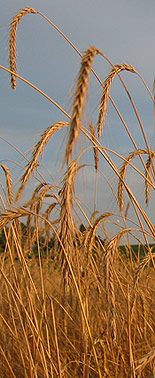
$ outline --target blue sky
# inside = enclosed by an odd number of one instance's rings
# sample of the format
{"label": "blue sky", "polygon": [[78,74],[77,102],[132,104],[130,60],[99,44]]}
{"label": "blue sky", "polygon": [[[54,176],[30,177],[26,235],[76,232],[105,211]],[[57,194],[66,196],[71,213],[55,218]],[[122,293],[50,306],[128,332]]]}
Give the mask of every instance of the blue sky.
{"label": "blue sky", "polygon": [[[22,8],[29,6],[43,13],[53,21],[71,40],[82,53],[91,45],[95,45],[115,64],[127,63],[132,64],[143,77],[152,91],[155,72],[155,54],[154,43],[155,21],[155,1],[133,0],[128,1],[116,0],[82,0],[59,0],[55,1],[49,0],[33,0],[28,2],[23,0],[2,0],[0,16],[0,64],[9,67],[9,62],[9,24],[16,13]],[[17,63],[18,73],[47,93],[67,111],[70,111],[71,103],[77,76],[80,66],[80,58],[76,53],[52,27],[42,18],[38,15],[31,14],[24,17],[18,28],[17,43]],[[34,145],[45,128],[57,121],[67,119],[55,107],[39,94],[19,80],[16,91],[10,88],[9,74],[0,69],[1,94],[0,111],[0,124],[1,136],[13,144],[25,154]],[[123,73],[122,77],[124,78],[135,101],[148,137],[150,145],[154,146],[153,133],[153,106],[148,94],[139,79],[132,74]],[[126,156],[133,149],[110,103],[106,120],[105,133],[105,144]],[[117,77],[111,87],[111,94],[119,108],[133,135],[139,148],[145,147],[140,131],[124,90]],[[47,149],[44,165],[53,172],[57,171],[57,177],[61,176],[62,172],[59,164],[67,138],[66,133],[61,133]],[[24,160],[9,146],[4,142],[0,140],[0,160],[11,168],[14,181],[17,183],[23,171],[12,163],[6,163],[8,159],[24,166]],[[85,119],[95,122],[101,91],[99,84],[92,78],[90,84],[90,106]],[[102,81],[111,69],[103,58],[96,56],[94,67]],[[112,203],[107,189],[106,198],[108,205]],[[115,181],[113,172],[110,177]],[[131,174],[131,181],[136,179]]]}

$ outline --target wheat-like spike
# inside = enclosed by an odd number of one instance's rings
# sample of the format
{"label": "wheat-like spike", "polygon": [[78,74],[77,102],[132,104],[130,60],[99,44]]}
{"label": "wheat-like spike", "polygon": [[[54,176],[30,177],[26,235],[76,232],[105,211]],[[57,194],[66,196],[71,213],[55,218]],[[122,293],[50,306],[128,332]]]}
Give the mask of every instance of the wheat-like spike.
{"label": "wheat-like spike", "polygon": [[[50,185],[46,185],[44,189],[40,192],[39,196],[36,198],[35,213],[37,215],[38,215],[41,209],[43,202],[43,201],[46,196],[47,191],[52,187]],[[38,218],[39,217],[35,216],[34,221],[36,228],[35,226],[33,234],[31,238],[32,239],[31,241],[32,245],[35,243],[37,234],[36,231],[38,223]],[[40,233],[40,234],[45,232],[43,231],[41,232]],[[31,222],[32,216],[31,218],[29,217]],[[32,212],[32,209],[31,210]]]}
{"label": "wheat-like spike", "polygon": [[120,177],[118,185],[118,202],[120,210],[121,211],[123,211],[123,192],[124,186],[123,182],[125,179],[126,171],[129,164],[136,156],[147,152],[146,150],[138,149],[137,151],[131,152],[124,162],[121,168],[119,174],[120,172]]}
{"label": "wheat-like spike", "polygon": [[[96,236],[100,246],[104,252],[104,247],[101,243],[100,238],[96,235],[97,229],[99,225],[102,221],[104,222],[107,218],[113,215],[113,213],[107,213],[109,212],[105,213],[104,213],[101,215],[92,223],[93,217],[91,217],[90,227],[87,230],[83,235],[83,239],[81,244],[81,248],[83,252],[83,260],[82,274],[86,273],[88,272],[89,264],[92,254],[92,250],[94,246],[94,244],[95,238]],[[94,216],[96,212],[92,214]]]}
{"label": "wheat-like spike", "polygon": [[11,210],[5,211],[7,212],[2,212],[0,218],[0,230],[1,230],[11,221],[17,218],[29,215],[30,214],[29,210],[25,209],[22,207],[20,208]]}
{"label": "wheat-like spike", "polygon": [[[47,221],[49,221],[49,218],[50,214],[52,211],[58,204],[59,203],[55,202],[51,204],[50,204],[48,208],[47,207],[46,211],[44,215],[45,221],[44,233],[45,231],[45,244],[49,241],[50,237],[49,234],[51,233],[49,232],[51,228]],[[58,220],[54,220],[56,221],[52,222],[52,225],[56,224],[57,222],[58,224]]]}
{"label": "wheat-like spike", "polygon": [[27,218],[27,222],[26,226],[27,230],[27,241],[29,244],[29,249],[32,249],[30,248],[31,244],[31,224],[33,216],[32,212],[33,213],[37,202],[39,197],[39,192],[42,187],[46,186],[46,183],[42,182],[44,183],[40,183],[35,189],[32,195],[32,197],[30,201],[24,206],[24,208],[28,206],[30,207],[30,212]]}
{"label": "wheat-like spike", "polygon": [[7,187],[8,192],[8,196],[9,204],[11,205],[13,201],[13,196],[12,185],[12,181],[9,169],[5,165],[1,164],[1,166],[5,174]]}
{"label": "wheat-like spike", "polygon": [[[31,13],[39,13],[33,9],[28,7],[21,10],[13,19],[10,26],[11,27],[10,36],[10,42],[9,40],[10,46],[10,70],[16,73],[17,69],[16,68],[16,43],[17,27],[20,21],[26,14]],[[16,76],[12,74],[11,75],[11,85],[12,89],[16,89],[16,84],[17,86],[16,80]]]}
{"label": "wheat-like spike", "polygon": [[104,213],[97,218],[92,226],[90,226],[85,236],[83,243],[84,246],[87,251],[91,251],[94,243],[94,241],[96,234],[97,229],[101,221],[104,220],[113,215],[113,213],[107,212],[108,213]]}
{"label": "wheat-like spike", "polygon": [[94,128],[92,124],[89,125],[89,126],[91,134],[92,134],[91,137],[92,135],[92,139],[94,146],[94,154],[95,168],[97,172],[98,169],[99,157],[98,150],[96,146],[95,137],[95,133]]}
{"label": "wheat-like spike", "polygon": [[105,116],[106,114],[108,101],[110,89],[112,82],[115,76],[122,71],[125,70],[135,73],[136,73],[136,71],[132,65],[124,64],[120,64],[122,65],[115,65],[112,69],[104,82],[103,90],[100,104],[99,108],[98,127],[98,136],[100,137],[102,133],[103,127],[103,125],[105,121]]}
{"label": "wheat-like spike", "polygon": [[[141,275],[146,265],[150,262],[151,258],[155,258],[155,252],[154,254],[153,252],[151,257],[150,254],[147,254],[145,258],[143,258],[143,259],[139,265],[136,270],[135,277],[133,285],[133,296],[131,306],[131,321],[132,323],[134,308],[136,300],[136,296],[138,291],[138,286]],[[152,250],[154,248],[151,248],[151,252]]]}
{"label": "wheat-like spike", "polygon": [[[145,174],[147,179],[149,179],[149,174],[151,166],[151,161],[154,157],[155,156],[155,152],[154,151],[150,151],[150,156],[149,156],[147,161],[146,164]],[[148,204],[150,196],[150,185],[148,181],[149,180],[145,180],[145,186],[146,204],[148,207]]]}
{"label": "wheat-like spike", "polygon": [[105,287],[107,300],[108,306],[108,319],[110,326],[110,331],[113,341],[116,341],[117,336],[116,323],[116,319],[115,314],[116,316],[115,303],[115,299],[114,278],[114,255],[116,254],[118,247],[118,237],[116,236],[111,239],[111,240],[108,244],[108,245],[106,249],[104,261],[105,277]]}
{"label": "wheat-like spike", "polygon": [[55,207],[55,206],[59,204],[57,202],[53,202],[55,203],[50,204],[48,208],[46,209],[45,216],[44,216],[47,221],[49,218],[49,216],[51,212]]}
{"label": "wheat-like spike", "polygon": [[[76,175],[79,169],[77,166],[77,159],[70,164],[70,165],[66,172],[64,180],[62,189],[60,193],[60,201],[61,207],[60,216],[60,220],[58,232],[59,237],[61,241],[65,248],[67,254],[68,254],[69,258],[72,258],[73,253],[74,255],[75,246],[74,244],[76,240],[75,226],[73,220],[71,211],[72,207],[72,201],[74,189],[74,183]],[[60,259],[61,267],[63,267],[64,274],[65,276],[66,270],[68,265],[65,262],[63,251],[60,255]]]}
{"label": "wheat-like spike", "polygon": [[36,200],[36,198],[32,199],[29,201],[25,203],[23,207],[26,208],[28,208],[32,206]]}
{"label": "wheat-like spike", "polygon": [[[27,230],[27,242],[29,249],[30,250],[31,250],[32,242],[34,242],[35,237],[33,236],[36,235],[35,228],[32,236],[31,233],[31,227],[33,216],[32,212],[33,213],[35,210],[35,214],[39,214],[40,209],[42,205],[42,202],[48,190],[51,189],[51,186],[43,182],[38,185],[34,191],[30,202],[29,204],[30,206],[30,213],[27,218],[27,226],[26,224]],[[34,218],[34,225],[36,222],[36,215]],[[39,194],[40,190],[44,187],[44,189]]]}
{"label": "wheat-like spike", "polygon": [[32,195],[31,201],[35,202],[33,201],[35,200],[36,201],[38,199],[38,195],[40,194],[38,194],[41,188],[47,185],[47,184],[43,182],[39,184],[35,189]]}
{"label": "wheat-like spike", "polygon": [[60,122],[56,123],[47,128],[41,136],[41,139],[35,144],[34,149],[32,153],[32,160],[28,163],[27,168],[25,173],[22,177],[22,183],[18,191],[16,199],[17,200],[19,199],[24,188],[31,174],[36,167],[38,163],[38,159],[41,154],[42,154],[44,146],[47,145],[48,142],[50,138],[54,135],[56,131],[60,130],[60,129],[69,125],[69,123],[65,122]]}
{"label": "wheat-like spike", "polygon": [[36,214],[39,214],[39,212],[42,206],[42,203],[45,197],[47,192],[51,187],[49,184],[49,186],[47,185],[41,192],[37,200],[36,209]]}
{"label": "wheat-like spike", "polygon": [[70,130],[67,144],[66,149],[66,160],[68,164],[71,158],[73,149],[74,141],[77,141],[81,125],[82,113],[84,108],[85,100],[88,90],[89,80],[91,68],[95,57],[99,52],[99,51],[96,47],[92,46],[90,48],[86,50],[83,56],[82,55],[81,68],[79,74],[75,93],[73,101],[73,112],[70,125]]}
{"label": "wheat-like spike", "polygon": [[31,224],[33,216],[33,214],[32,214],[36,205],[36,203],[38,200],[38,196],[37,196],[41,188],[47,184],[44,183],[40,183],[35,189],[33,193],[32,197],[30,201],[24,205],[24,208],[28,207],[30,208],[30,212],[27,218],[27,222],[26,226],[27,230],[27,241],[29,242],[31,238],[30,235],[31,237]]}

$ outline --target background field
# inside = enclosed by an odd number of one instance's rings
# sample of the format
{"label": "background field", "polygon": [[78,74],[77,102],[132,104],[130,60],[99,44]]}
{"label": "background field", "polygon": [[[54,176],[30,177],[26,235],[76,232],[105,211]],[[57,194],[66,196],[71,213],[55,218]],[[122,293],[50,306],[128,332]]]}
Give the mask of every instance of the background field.
{"label": "background field", "polygon": [[[30,134],[31,150],[25,153],[12,139],[5,140],[5,144],[13,153],[12,157],[4,158],[0,163],[2,178],[1,182],[0,253],[0,376],[18,378],[93,377],[118,378],[155,377],[155,276],[154,241],[155,237],[154,224],[154,180],[155,176],[153,135],[145,125],[145,117],[141,119],[141,110],[125,81],[139,83],[146,95],[152,111],[152,125],[153,121],[154,96],[142,77],[131,64],[123,63],[113,64],[100,48],[90,45],[82,54],[48,18],[33,8],[24,8],[15,15],[11,23],[9,44],[10,54],[10,69],[0,65],[1,73],[10,76],[12,90],[20,82],[37,96],[41,95],[53,106],[57,109],[58,118],[44,128],[34,143]],[[62,101],[47,95],[39,89],[18,73],[18,56],[17,35],[18,27],[30,17],[39,19],[58,32],[58,37],[76,53],[79,60],[76,79],[73,86],[70,106],[66,107],[60,105]],[[96,62],[98,58],[108,69],[105,79],[98,75]],[[118,102],[110,95],[114,84],[114,94],[120,86],[124,91]],[[106,129],[108,108],[112,117],[112,124],[115,129],[115,133]],[[17,100],[17,105],[25,118],[24,112]],[[96,83],[100,90],[95,97]],[[124,110],[124,97],[127,105]],[[54,77],[54,68],[51,73]]]}

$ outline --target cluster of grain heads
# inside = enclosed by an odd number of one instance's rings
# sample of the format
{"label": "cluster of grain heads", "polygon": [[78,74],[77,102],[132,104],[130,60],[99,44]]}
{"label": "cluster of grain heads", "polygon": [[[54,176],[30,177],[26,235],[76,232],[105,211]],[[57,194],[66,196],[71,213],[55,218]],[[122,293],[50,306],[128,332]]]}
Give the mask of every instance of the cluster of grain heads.
{"label": "cluster of grain heads", "polygon": [[[96,47],[92,46],[82,55],[60,30],[43,15],[32,8],[25,8],[16,15],[11,24],[10,45],[11,88],[16,89],[16,37],[18,24],[26,14],[37,13],[45,18],[65,38],[81,57],[81,65],[74,97],[71,117],[59,106],[57,107],[69,118],[70,122],[58,122],[47,128],[33,148],[32,157],[28,162],[16,199],[19,199],[28,181],[35,171],[39,174],[39,159],[52,136],[62,128],[70,127],[68,140],[65,152],[67,167],[61,187],[57,185],[52,186],[43,178],[33,193],[29,202],[23,207],[2,211],[0,219],[0,229],[4,232],[6,243],[4,255],[1,260],[0,275],[0,284],[5,281],[5,292],[7,296],[1,297],[4,307],[0,306],[0,315],[3,327],[11,340],[17,341],[19,355],[13,360],[11,352],[5,353],[6,343],[0,342],[1,354],[11,376],[18,378],[22,373],[25,378],[34,376],[59,377],[113,377],[133,378],[142,376],[146,378],[145,371],[151,370],[154,358],[153,329],[154,325],[153,312],[154,301],[152,297],[153,289],[152,271],[155,265],[153,248],[148,245],[147,253],[141,261],[140,254],[134,260],[131,247],[125,246],[127,257],[118,246],[122,235],[138,231],[127,228],[127,216],[129,204],[132,204],[140,224],[140,231],[145,238],[147,233],[142,224],[146,220],[150,235],[154,236],[154,227],[126,182],[127,167],[131,166],[144,180],[146,187],[146,204],[148,204],[150,193],[150,187],[155,188],[153,182],[154,171],[153,164],[154,152],[147,147],[146,150],[138,148],[120,113],[112,102],[136,150],[125,159],[119,155],[124,162],[119,172],[108,152],[97,139],[96,132],[101,136],[110,93],[110,88],[114,78],[117,74],[129,95],[119,73],[125,70],[136,74],[135,68],[127,64],[113,66],[109,60],[112,69],[103,84],[91,67],[97,54],[104,56]],[[123,219],[125,227],[119,226],[119,232],[110,239],[105,229],[105,223],[114,213],[105,212],[100,215],[96,211],[88,217],[80,206],[74,191],[76,177],[81,167],[78,164],[87,147],[79,155],[76,160],[72,160],[74,144],[78,140],[80,129],[93,145],[89,149],[94,152],[95,170],[98,171],[99,155],[103,157],[118,177],[118,192],[116,200],[123,214],[123,192],[126,188],[129,199]],[[100,104],[98,122],[95,129],[91,123],[89,130],[81,124],[89,84],[91,70],[103,88]],[[40,247],[50,243],[52,234],[54,234],[52,247],[57,257],[57,268],[51,276],[52,258],[47,261],[42,261]],[[13,202],[11,175],[7,167],[1,163],[7,182],[7,201],[10,209]],[[133,161],[138,155],[144,167],[144,174],[133,165]],[[26,237],[22,239],[21,217],[26,217]],[[78,223],[82,215],[85,219],[86,226],[84,232],[79,231]],[[98,229],[99,225],[107,239],[102,241]],[[37,258],[32,255],[34,242],[37,246]],[[147,144],[141,122],[133,106],[145,140]],[[146,163],[142,160],[142,155],[149,155]],[[5,257],[8,251],[10,259],[5,262]],[[20,374],[15,372],[18,363]],[[14,250],[18,261],[14,261]],[[151,277],[147,277],[146,266]],[[56,279],[57,283],[56,293],[54,287]],[[7,311],[2,314],[6,305]],[[50,101],[55,102],[44,94]],[[42,236],[43,242],[39,241]],[[0,323],[0,334],[2,329]]]}

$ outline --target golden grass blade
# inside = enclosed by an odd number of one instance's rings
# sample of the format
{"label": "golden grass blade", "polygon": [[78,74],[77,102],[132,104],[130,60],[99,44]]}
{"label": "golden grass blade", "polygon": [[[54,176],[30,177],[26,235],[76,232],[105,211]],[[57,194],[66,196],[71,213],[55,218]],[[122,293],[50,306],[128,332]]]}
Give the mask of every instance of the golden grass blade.
{"label": "golden grass blade", "polygon": [[99,51],[96,47],[92,46],[84,53],[83,57],[82,55],[81,67],[78,78],[76,90],[74,97],[73,104],[73,112],[71,120],[70,129],[68,140],[66,148],[66,160],[68,164],[70,160],[72,155],[72,154],[74,142],[77,141],[81,125],[82,115],[82,113],[84,108],[86,93],[87,95],[88,89],[89,79],[92,65],[95,57],[99,52]]}
{"label": "golden grass blade", "polygon": [[41,136],[41,139],[36,144],[33,151],[32,156],[32,160],[27,164],[27,168],[25,173],[22,178],[22,183],[19,189],[17,194],[16,201],[19,199],[26,184],[30,176],[35,168],[37,167],[38,161],[39,156],[41,155],[45,146],[49,141],[52,136],[60,129],[69,125],[67,122],[59,122],[55,124],[54,124],[47,128]]}
{"label": "golden grass blade", "polygon": [[[26,14],[33,13],[38,13],[32,8],[24,8],[14,17],[11,23],[10,40],[10,70],[16,73],[16,43],[17,27],[20,21]],[[16,76],[12,74],[11,75],[11,85],[12,89],[16,89]]]}
{"label": "golden grass blade", "polygon": [[12,181],[9,169],[5,166],[6,165],[1,164],[1,168],[2,168],[5,174],[6,178],[7,187],[8,191],[8,201],[10,205],[12,204],[13,200],[12,182]]}
{"label": "golden grass blade", "polygon": [[107,78],[104,83],[102,96],[101,99],[99,110],[98,125],[98,136],[100,137],[102,133],[103,127],[103,125],[105,121],[105,117],[107,109],[108,100],[109,98],[110,88],[113,80],[116,75],[122,71],[125,70],[129,71],[133,73],[136,73],[136,71],[133,66],[127,64],[123,64],[121,65],[115,65],[112,69],[107,77]]}

